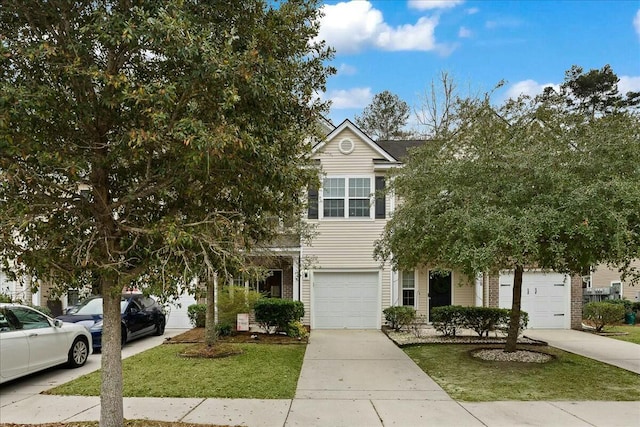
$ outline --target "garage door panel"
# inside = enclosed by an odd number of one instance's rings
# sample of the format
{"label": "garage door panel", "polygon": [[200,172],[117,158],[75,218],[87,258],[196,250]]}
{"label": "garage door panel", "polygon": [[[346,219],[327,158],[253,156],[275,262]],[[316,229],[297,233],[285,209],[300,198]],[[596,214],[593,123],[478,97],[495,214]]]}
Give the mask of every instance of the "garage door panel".
{"label": "garage door panel", "polygon": [[[525,272],[523,278],[521,308],[529,314],[529,328],[563,328],[567,327],[566,319],[568,315],[568,281],[565,275],[557,273]],[[511,308],[513,281],[513,273],[500,275],[500,291],[499,300],[500,307]]]}
{"label": "garage door panel", "polygon": [[314,290],[312,307],[314,319],[314,328],[323,329],[373,329],[377,328],[380,308],[379,297],[379,286],[378,273],[345,273],[315,273],[313,286]]}

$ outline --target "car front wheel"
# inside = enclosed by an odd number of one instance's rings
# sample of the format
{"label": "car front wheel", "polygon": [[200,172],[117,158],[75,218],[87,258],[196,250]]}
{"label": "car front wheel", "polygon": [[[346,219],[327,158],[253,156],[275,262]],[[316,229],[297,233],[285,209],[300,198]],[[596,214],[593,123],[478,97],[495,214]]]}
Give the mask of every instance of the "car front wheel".
{"label": "car front wheel", "polygon": [[156,328],[154,333],[156,336],[160,336],[164,334],[165,330],[165,321],[164,319],[160,319],[156,325]]}
{"label": "car front wheel", "polygon": [[79,367],[85,364],[89,355],[88,343],[86,339],[82,337],[77,337],[74,341],[69,351],[68,356],[68,365],[72,367]]}

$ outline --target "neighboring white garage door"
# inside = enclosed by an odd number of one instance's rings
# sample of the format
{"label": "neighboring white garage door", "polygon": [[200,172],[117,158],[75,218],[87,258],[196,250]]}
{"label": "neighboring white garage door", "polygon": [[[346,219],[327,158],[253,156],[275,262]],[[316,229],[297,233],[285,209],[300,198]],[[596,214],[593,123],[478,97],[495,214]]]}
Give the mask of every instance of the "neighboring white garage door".
{"label": "neighboring white garage door", "polygon": [[[557,273],[525,272],[523,278],[521,308],[529,314],[529,329],[570,329],[570,277]],[[511,308],[512,300],[512,291],[514,275],[510,274],[500,274],[499,306],[503,308]]]}
{"label": "neighboring white garage door", "polygon": [[313,328],[320,329],[378,329],[381,312],[381,305],[379,301],[379,277],[377,272],[341,272],[339,273],[315,273],[313,278],[312,309],[313,321]]}
{"label": "neighboring white garage door", "polygon": [[188,306],[196,303],[195,299],[192,295],[184,294],[176,300],[174,304],[170,304],[170,311],[166,327],[170,329],[190,329],[193,327],[188,316]]}

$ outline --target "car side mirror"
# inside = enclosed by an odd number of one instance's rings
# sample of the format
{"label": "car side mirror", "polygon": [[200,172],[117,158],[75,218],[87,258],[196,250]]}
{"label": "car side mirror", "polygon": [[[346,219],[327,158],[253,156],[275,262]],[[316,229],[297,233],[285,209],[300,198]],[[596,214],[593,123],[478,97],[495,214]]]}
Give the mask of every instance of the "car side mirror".
{"label": "car side mirror", "polygon": [[54,319],[54,326],[58,328],[61,328],[63,325],[63,321],[59,319]]}

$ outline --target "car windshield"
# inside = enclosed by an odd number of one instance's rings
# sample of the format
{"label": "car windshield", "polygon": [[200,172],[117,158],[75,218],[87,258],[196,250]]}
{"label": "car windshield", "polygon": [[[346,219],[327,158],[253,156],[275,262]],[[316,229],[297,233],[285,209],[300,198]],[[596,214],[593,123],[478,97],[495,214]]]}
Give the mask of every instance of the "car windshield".
{"label": "car windshield", "polygon": [[[91,298],[84,301],[73,314],[80,315],[103,315],[103,302],[102,298]],[[127,300],[123,298],[121,301],[121,313],[125,313],[124,312],[128,304]]]}

